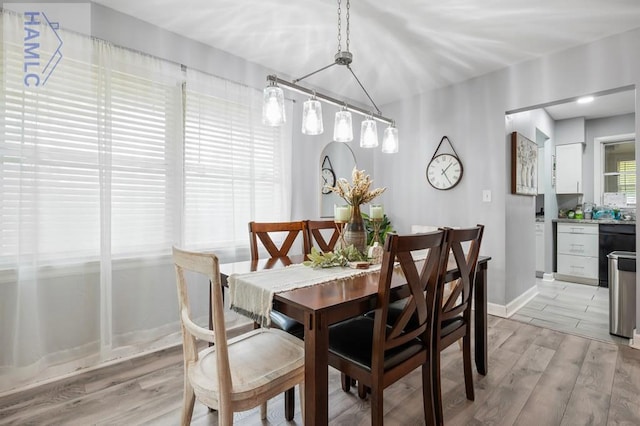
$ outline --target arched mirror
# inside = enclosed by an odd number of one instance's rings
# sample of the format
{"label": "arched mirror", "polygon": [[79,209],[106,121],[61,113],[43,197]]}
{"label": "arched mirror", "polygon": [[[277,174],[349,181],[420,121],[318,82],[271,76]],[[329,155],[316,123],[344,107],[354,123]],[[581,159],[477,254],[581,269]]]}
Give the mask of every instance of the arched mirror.
{"label": "arched mirror", "polygon": [[325,218],[334,217],[334,204],[345,204],[344,200],[334,193],[325,189],[325,183],[333,187],[337,179],[342,178],[350,179],[353,168],[357,165],[352,149],[346,144],[341,142],[329,142],[320,155],[319,172],[320,217]]}

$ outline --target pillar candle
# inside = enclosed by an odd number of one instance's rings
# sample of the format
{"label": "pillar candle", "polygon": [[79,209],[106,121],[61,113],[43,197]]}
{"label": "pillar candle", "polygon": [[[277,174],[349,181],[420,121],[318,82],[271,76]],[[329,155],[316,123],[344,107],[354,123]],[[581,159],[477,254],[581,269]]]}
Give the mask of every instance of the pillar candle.
{"label": "pillar candle", "polygon": [[381,205],[372,205],[374,204],[370,205],[370,219],[383,219],[384,212],[383,210],[383,206]]}

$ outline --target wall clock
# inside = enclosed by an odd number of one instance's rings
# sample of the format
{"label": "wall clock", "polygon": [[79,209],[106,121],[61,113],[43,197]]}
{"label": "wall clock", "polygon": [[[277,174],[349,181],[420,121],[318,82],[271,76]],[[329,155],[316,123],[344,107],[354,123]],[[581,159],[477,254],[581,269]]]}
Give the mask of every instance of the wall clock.
{"label": "wall clock", "polygon": [[[431,186],[438,190],[448,190],[454,188],[461,180],[463,173],[463,165],[454,148],[447,136],[443,136],[439,144],[427,166],[426,173],[427,180]],[[438,154],[439,149],[445,140],[447,141],[453,150],[453,154],[446,153]]]}
{"label": "wall clock", "polygon": [[335,187],[336,183],[336,176],[328,156],[325,156],[322,163],[321,167],[322,189],[322,194],[328,194],[332,192],[328,187]]}

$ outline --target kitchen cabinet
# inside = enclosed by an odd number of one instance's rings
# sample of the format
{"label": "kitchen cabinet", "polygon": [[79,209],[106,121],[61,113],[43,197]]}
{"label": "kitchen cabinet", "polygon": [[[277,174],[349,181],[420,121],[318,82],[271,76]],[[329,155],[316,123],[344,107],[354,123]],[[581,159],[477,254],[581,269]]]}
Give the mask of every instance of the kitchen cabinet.
{"label": "kitchen cabinet", "polygon": [[590,284],[597,285],[598,275],[598,224],[572,223],[557,223],[557,278]]}
{"label": "kitchen cabinet", "polygon": [[545,190],[545,180],[544,175],[545,170],[544,163],[544,148],[538,148],[538,152],[537,165],[538,165],[537,172],[537,190],[538,195],[544,194]]}
{"label": "kitchen cabinet", "polygon": [[535,227],[535,238],[536,268],[536,272],[542,273],[536,275],[541,275],[545,270],[544,260],[545,254],[545,250],[544,243],[545,239],[544,230],[544,222],[536,222]]}
{"label": "kitchen cabinet", "polygon": [[583,192],[582,173],[583,143],[573,143],[575,144],[560,145],[556,146],[556,194],[574,194]]}

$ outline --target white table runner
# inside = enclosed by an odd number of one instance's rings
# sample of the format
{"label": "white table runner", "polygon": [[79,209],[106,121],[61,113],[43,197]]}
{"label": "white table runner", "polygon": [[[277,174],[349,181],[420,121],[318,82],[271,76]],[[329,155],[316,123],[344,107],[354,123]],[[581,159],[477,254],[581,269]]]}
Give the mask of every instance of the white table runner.
{"label": "white table runner", "polygon": [[[284,268],[264,270],[240,274],[232,274],[228,277],[230,308],[250,318],[263,327],[270,327],[270,315],[274,294],[309,286],[326,283],[336,280],[374,273],[380,270],[381,264],[373,265],[365,270],[346,267],[316,268],[307,267],[302,264],[295,264]],[[424,260],[429,250],[418,250],[413,253],[414,260]]]}
{"label": "white table runner", "polygon": [[274,294],[300,288],[372,273],[380,270],[381,265],[372,265],[366,270],[344,267],[322,268],[311,268],[298,263],[281,269],[271,269],[247,273],[230,275],[228,279],[230,305],[233,310],[247,316],[265,328],[270,326],[270,315]]}

